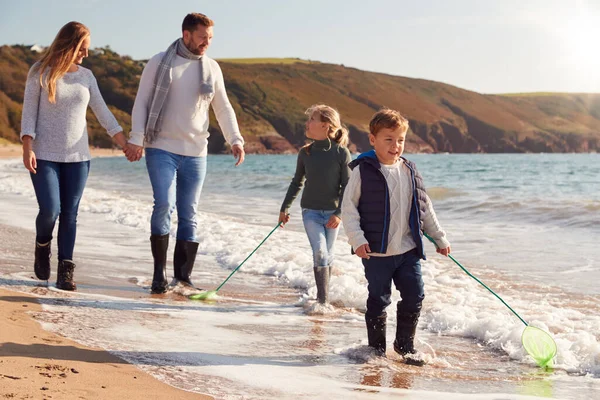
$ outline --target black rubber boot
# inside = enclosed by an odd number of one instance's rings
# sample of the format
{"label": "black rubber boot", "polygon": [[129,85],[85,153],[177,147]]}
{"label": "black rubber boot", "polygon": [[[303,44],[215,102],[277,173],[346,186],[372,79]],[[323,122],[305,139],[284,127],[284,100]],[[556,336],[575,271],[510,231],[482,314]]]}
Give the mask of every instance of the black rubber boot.
{"label": "black rubber boot", "polygon": [[386,323],[387,315],[385,312],[382,316],[376,317],[371,317],[365,316],[366,326],[367,326],[368,342],[369,347],[372,347],[376,352],[378,356],[385,357],[386,351]]}
{"label": "black rubber boot", "polygon": [[198,249],[199,243],[195,242],[181,240],[177,240],[174,252],[174,275],[176,280],[190,286],[195,287],[191,280],[191,275],[194,265]]}
{"label": "black rubber boot", "polygon": [[37,278],[41,280],[49,280],[51,272],[50,260],[51,254],[51,241],[41,246],[36,240],[35,250],[34,267],[34,271]]}
{"label": "black rubber boot", "polygon": [[423,356],[414,347],[414,339],[420,313],[421,306],[419,305],[417,312],[406,312],[400,308],[400,302],[398,302],[396,336],[394,343],[394,350],[404,358],[405,362],[415,365],[423,365],[424,363]]}
{"label": "black rubber boot", "polygon": [[316,284],[317,290],[317,299],[320,304],[324,304],[328,303],[328,297],[329,279],[330,267],[313,267]]}
{"label": "black rubber boot", "polygon": [[160,294],[165,293],[168,285],[166,273],[167,252],[169,240],[169,234],[164,235],[152,235],[150,236],[152,254],[154,259],[154,272],[151,289],[151,294]]}
{"label": "black rubber boot", "polygon": [[61,260],[58,264],[57,278],[56,287],[59,289],[69,291],[74,291],[77,289],[76,285],[73,280],[73,276],[74,270],[76,266],[72,261],[68,260]]}

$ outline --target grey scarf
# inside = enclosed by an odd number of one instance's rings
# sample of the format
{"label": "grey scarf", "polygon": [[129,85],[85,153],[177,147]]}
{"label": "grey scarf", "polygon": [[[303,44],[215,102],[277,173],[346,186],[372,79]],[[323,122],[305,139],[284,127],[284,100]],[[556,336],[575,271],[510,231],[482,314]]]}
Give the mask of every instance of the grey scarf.
{"label": "grey scarf", "polygon": [[[196,107],[197,110],[201,107],[202,101],[210,100],[214,93],[214,88],[207,57],[204,57],[191,53],[184,44],[182,38],[179,38],[170,45],[160,62],[156,73],[152,96],[152,100],[149,108],[145,131],[145,141],[152,144],[156,139],[161,130],[163,115],[163,109],[172,79],[171,68],[176,54],[187,59],[200,61],[200,72],[201,76],[198,100]],[[191,118],[195,117],[195,113],[192,117]]]}

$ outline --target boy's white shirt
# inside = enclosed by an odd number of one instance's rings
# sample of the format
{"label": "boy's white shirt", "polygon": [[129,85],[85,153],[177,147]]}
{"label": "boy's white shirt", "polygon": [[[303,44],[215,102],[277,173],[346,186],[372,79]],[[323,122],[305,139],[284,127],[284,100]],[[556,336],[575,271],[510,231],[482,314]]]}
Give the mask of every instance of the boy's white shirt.
{"label": "boy's white shirt", "polygon": [[[402,159],[392,165],[381,164],[381,170],[386,180],[390,195],[390,214],[391,218],[388,237],[388,246],[385,254],[373,252],[369,254],[375,256],[389,256],[403,254],[416,247],[408,224],[413,197],[410,172]],[[360,166],[352,170],[345,190],[342,208],[342,222],[349,242],[354,250],[368,243],[360,226],[360,215],[358,211],[358,205],[361,193],[361,185]],[[438,221],[430,199],[427,196],[427,212],[423,221],[423,230],[434,239],[441,249],[450,246]]]}

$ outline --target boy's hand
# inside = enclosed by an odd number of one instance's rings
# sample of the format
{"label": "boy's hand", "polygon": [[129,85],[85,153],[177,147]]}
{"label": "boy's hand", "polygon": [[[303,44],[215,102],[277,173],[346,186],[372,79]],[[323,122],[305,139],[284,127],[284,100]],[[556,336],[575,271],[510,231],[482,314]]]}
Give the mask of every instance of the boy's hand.
{"label": "boy's hand", "polygon": [[436,247],[436,249],[437,253],[441,254],[445,256],[447,256],[449,255],[451,251],[451,247],[449,245],[447,248],[441,249]]}
{"label": "boy's hand", "polygon": [[338,227],[341,221],[341,220],[338,216],[334,215],[331,215],[326,225],[326,228],[334,229]]}
{"label": "boy's hand", "polygon": [[289,214],[284,212],[280,212],[278,221],[281,225],[282,228],[290,220],[290,216]]}
{"label": "boy's hand", "polygon": [[362,245],[355,250],[355,254],[361,258],[368,259],[371,257],[367,254],[371,252],[371,250],[368,244],[363,244],[365,245]]}

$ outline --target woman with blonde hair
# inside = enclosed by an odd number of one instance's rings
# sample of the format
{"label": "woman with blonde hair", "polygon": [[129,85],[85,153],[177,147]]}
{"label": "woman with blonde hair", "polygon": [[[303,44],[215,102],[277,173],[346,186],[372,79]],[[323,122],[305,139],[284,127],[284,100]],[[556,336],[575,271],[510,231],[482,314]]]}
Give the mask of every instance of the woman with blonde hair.
{"label": "woman with blonde hair", "polygon": [[334,245],[339,229],[343,193],[349,178],[348,164],[351,160],[350,152],[346,147],[348,140],[348,130],[341,123],[339,113],[331,107],[321,104],[310,106],[305,113],[308,117],[305,127],[306,137],[313,141],[300,149],[298,154],[296,170],[280,210],[279,222],[285,224],[290,220],[289,208],[304,185],[301,201],[303,222],[313,253],[313,267],[317,290],[317,299],[320,304],[328,304],[328,292]]}
{"label": "woman with blonde hair", "polygon": [[58,237],[58,255],[57,288],[65,290],[76,290],[73,275],[74,268],[73,255],[76,233],[76,220],[80,201],[88,176],[90,165],[86,113],[89,104],[100,123],[125,151],[127,143],[121,127],[107,107],[101,95],[95,78],[91,71],[79,65],[88,54],[90,43],[90,30],[80,22],[69,22],[61,28],[51,45],[39,60],[30,69],[25,88],[20,136],[23,144],[23,162],[31,177],[39,207],[39,212],[36,219],[36,236],[34,269],[37,279],[48,280],[50,276],[51,240],[57,218],[59,218]]}

